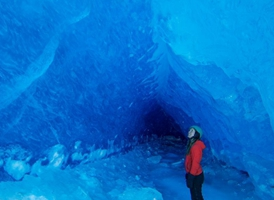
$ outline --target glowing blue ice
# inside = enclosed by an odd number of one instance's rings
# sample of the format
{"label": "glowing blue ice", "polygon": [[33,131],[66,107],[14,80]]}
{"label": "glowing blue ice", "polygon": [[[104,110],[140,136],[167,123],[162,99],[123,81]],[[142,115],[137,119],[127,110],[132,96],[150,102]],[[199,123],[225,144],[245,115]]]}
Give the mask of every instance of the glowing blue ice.
{"label": "glowing blue ice", "polygon": [[[204,130],[204,139],[213,157],[227,164],[248,173],[258,195],[264,199],[273,198],[274,172],[274,147],[271,143],[274,139],[274,86],[272,78],[274,74],[274,23],[273,1],[233,1],[225,0],[201,1],[195,0],[190,2],[174,0],[128,1],[103,3],[99,1],[82,1],[80,5],[77,0],[47,1],[24,1],[19,2],[11,1],[0,4],[0,146],[0,167],[15,180],[20,180],[27,174],[39,174],[49,166],[60,168],[69,162],[75,165],[98,160],[128,149],[146,137],[139,134],[149,129],[144,119],[151,110],[158,106],[171,116],[185,134],[191,123],[198,123]],[[126,196],[132,193],[152,193],[161,199],[161,195],[150,188],[139,190],[128,188],[124,191]],[[18,152],[11,151],[10,145],[17,145],[26,148],[29,155],[17,157]],[[160,162],[160,157],[152,157],[152,163]]]}

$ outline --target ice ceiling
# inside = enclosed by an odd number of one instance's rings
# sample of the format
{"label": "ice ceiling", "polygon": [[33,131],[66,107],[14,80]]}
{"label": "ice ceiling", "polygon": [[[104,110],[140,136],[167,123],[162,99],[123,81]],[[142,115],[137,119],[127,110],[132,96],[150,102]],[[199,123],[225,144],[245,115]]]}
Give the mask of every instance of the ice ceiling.
{"label": "ice ceiling", "polygon": [[217,1],[188,1],[162,0],[140,1],[136,0],[112,1],[105,4],[98,1],[84,1],[80,3],[76,0],[46,1],[23,0],[19,1],[0,2],[0,42],[0,143],[3,148],[12,145],[19,145],[38,154],[56,144],[63,144],[69,149],[75,141],[80,140],[100,146],[107,146],[112,139],[117,145],[124,146],[132,142],[146,127],[144,119],[154,107],[160,107],[174,119],[184,133],[192,123],[198,123],[204,130],[204,139],[213,155],[227,164],[247,172],[252,179],[258,193],[266,198],[274,196],[274,164],[273,147],[274,136],[272,127],[274,123],[274,89],[273,84],[274,64],[274,3],[270,1],[232,1],[227,0]]}

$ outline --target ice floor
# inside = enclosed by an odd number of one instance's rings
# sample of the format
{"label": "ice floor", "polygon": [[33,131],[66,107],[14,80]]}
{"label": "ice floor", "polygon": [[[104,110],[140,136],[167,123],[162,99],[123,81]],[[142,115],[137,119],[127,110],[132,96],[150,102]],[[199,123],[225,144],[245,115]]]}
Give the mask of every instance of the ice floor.
{"label": "ice floor", "polygon": [[[73,167],[68,167],[63,170],[47,166],[40,167],[35,175],[26,175],[22,181],[0,182],[0,200],[113,200],[159,200],[163,199],[168,200],[190,200],[189,190],[185,185],[183,164],[179,162],[184,156],[184,146],[182,140],[172,137],[167,137],[160,139],[156,139],[147,143],[136,146],[128,152],[123,154],[118,154],[102,159],[77,165]],[[253,187],[246,175],[238,171],[221,165],[210,158],[205,153],[203,162],[205,177],[205,182],[203,186],[204,200],[256,200],[260,198],[255,196]]]}

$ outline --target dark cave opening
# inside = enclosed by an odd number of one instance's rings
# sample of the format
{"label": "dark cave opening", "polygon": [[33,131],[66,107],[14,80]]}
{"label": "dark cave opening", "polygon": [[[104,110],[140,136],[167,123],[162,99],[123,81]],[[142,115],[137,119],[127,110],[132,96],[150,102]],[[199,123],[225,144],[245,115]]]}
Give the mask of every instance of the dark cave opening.
{"label": "dark cave opening", "polygon": [[147,136],[155,135],[160,138],[163,137],[168,136],[172,136],[179,139],[179,137],[182,141],[186,142],[187,140],[180,127],[176,122],[173,117],[166,112],[160,105],[157,104],[153,106],[153,107],[150,111],[150,112],[145,115],[144,119],[145,127],[143,130],[142,135]]}

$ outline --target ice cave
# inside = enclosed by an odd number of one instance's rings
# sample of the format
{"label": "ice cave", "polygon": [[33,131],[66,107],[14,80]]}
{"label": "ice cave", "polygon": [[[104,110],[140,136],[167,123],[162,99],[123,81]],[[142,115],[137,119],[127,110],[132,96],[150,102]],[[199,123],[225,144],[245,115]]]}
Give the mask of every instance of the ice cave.
{"label": "ice cave", "polygon": [[254,200],[270,200],[274,198],[274,99],[274,2],[269,0],[255,1],[214,0],[210,1],[156,0],[128,0],[112,1],[40,0],[2,1],[0,3],[0,189],[0,200],[134,200],[169,200],[190,199],[189,191],[185,184],[183,162],[188,130],[194,123],[203,129],[202,139],[206,146],[202,162],[205,178],[203,189],[204,199],[219,200],[233,199]]}

